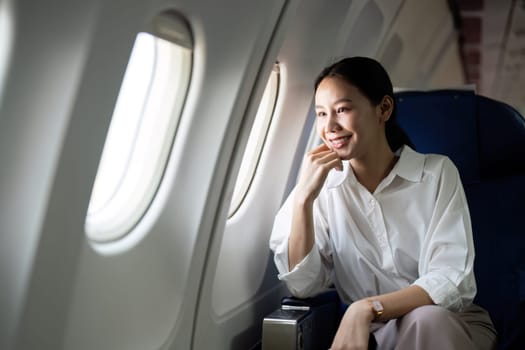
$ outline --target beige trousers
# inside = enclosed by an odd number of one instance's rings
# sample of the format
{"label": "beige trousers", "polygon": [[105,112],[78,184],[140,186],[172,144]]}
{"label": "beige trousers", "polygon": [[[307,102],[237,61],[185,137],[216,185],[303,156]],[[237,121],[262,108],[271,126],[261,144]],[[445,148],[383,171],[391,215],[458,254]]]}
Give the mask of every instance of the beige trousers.
{"label": "beige trousers", "polygon": [[465,310],[458,313],[452,312],[442,307],[433,305],[418,307],[401,318],[390,320],[385,323],[373,323],[371,330],[376,341],[378,350],[388,350],[392,349],[399,350],[446,350],[451,349],[466,350],[471,349],[492,350],[497,348],[496,332],[488,314],[483,308],[473,304]]}

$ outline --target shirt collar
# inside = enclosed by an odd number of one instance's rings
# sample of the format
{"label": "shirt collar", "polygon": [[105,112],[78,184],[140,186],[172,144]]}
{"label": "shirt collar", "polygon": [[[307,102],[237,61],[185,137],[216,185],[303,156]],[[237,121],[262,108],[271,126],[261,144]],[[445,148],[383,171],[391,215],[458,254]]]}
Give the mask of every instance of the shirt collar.
{"label": "shirt collar", "polygon": [[[406,145],[399,149],[396,153],[400,158],[392,170],[390,175],[397,175],[409,181],[416,182],[420,182],[422,178],[425,158],[423,154],[418,153]],[[350,165],[349,161],[343,161],[343,171],[333,170],[330,171],[325,182],[325,186],[328,188],[334,188],[340,186],[347,178],[351,181],[357,181]]]}
{"label": "shirt collar", "polygon": [[337,187],[343,183],[348,177],[356,179],[348,161],[344,160],[346,161],[342,161],[343,168],[342,172],[333,168],[328,174],[325,183],[326,188],[333,188]]}
{"label": "shirt collar", "polygon": [[423,154],[418,153],[408,146],[406,144],[395,153],[399,153],[400,158],[392,170],[393,173],[409,181],[416,182],[420,182],[422,178],[424,166],[425,158]]}

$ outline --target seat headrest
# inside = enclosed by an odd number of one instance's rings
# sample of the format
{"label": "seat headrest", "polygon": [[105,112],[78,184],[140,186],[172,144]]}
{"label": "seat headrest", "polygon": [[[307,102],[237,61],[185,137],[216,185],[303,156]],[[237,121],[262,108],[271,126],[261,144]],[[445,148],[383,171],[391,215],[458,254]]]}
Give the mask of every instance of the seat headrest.
{"label": "seat headrest", "polygon": [[479,153],[481,177],[488,179],[498,178],[503,176],[520,175],[525,174],[525,120],[521,114],[509,105],[483,96],[477,96],[478,133],[479,141]]}
{"label": "seat headrest", "polygon": [[400,92],[396,94],[397,110],[397,116],[398,122],[412,140],[418,152],[427,153],[435,153],[447,155],[456,165],[464,183],[478,182],[480,178],[479,169],[477,120],[476,119],[475,95],[473,91],[453,90],[429,91],[431,92],[416,91]]}
{"label": "seat headrest", "polygon": [[396,94],[398,122],[408,135],[419,152],[445,154],[456,164],[464,183],[475,183],[483,179],[496,178],[520,174],[525,174],[525,119],[514,109],[507,104],[477,95],[473,91],[459,90],[439,90],[425,92],[417,91],[400,92]]}

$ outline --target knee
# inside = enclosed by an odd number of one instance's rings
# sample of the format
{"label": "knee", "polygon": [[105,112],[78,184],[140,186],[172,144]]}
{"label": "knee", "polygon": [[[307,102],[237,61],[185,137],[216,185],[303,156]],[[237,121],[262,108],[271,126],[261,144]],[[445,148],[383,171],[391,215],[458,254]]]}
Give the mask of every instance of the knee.
{"label": "knee", "polygon": [[473,345],[470,333],[466,324],[453,312],[439,306],[431,305],[416,308],[401,318],[397,320],[399,349],[425,349],[436,348],[451,349],[476,349]]}
{"label": "knee", "polygon": [[451,311],[448,310],[440,306],[434,305],[426,305],[417,308],[406,314],[401,320],[400,328],[410,328],[415,327],[421,330],[435,331],[439,328],[446,327],[451,321]]}

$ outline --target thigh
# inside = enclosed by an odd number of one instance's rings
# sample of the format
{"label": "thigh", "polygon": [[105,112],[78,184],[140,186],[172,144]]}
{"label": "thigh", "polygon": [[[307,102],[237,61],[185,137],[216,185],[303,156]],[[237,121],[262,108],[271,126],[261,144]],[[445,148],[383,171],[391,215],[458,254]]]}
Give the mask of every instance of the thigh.
{"label": "thigh", "polygon": [[380,350],[399,349],[480,349],[493,350],[496,343],[496,335],[488,314],[480,306],[473,305],[463,312],[459,313],[452,312],[439,306],[431,305],[417,308],[398,319],[394,319],[387,322],[378,329],[371,330]]}
{"label": "thigh", "polygon": [[484,350],[492,350],[497,348],[497,334],[489,315],[487,311],[474,303],[462,312],[458,313],[458,316],[468,325],[471,337],[477,349]]}

